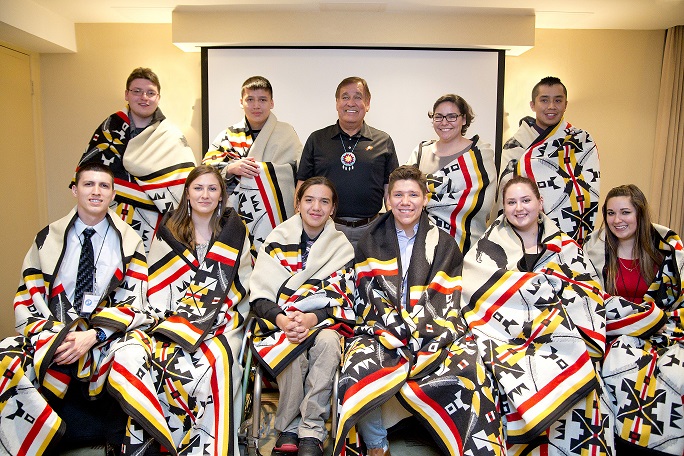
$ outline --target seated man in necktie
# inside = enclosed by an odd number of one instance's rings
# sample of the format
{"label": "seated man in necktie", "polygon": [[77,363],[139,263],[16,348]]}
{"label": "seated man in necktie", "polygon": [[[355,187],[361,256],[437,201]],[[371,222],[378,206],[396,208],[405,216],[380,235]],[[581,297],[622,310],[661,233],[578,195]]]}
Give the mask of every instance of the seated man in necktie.
{"label": "seated man in necktie", "polygon": [[24,260],[20,285],[14,299],[15,327],[19,335],[0,341],[0,452],[31,455],[65,449],[73,434],[91,436],[96,430],[98,421],[107,421],[107,427],[113,427],[111,409],[119,413],[122,430],[127,415],[126,438],[121,437],[118,447],[129,453],[144,443],[143,432],[163,444],[170,442],[168,429],[159,408],[148,368],[149,340],[142,330],[152,321],[144,311],[147,273],[143,242],[134,230],[107,208],[114,198],[113,173],[101,163],[88,163],[78,170],[72,191],[78,205],[68,215],[40,231]]}

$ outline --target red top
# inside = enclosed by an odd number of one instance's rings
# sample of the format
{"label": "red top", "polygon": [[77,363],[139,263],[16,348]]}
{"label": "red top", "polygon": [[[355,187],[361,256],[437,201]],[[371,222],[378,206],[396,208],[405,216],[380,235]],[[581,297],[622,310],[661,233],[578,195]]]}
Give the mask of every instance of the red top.
{"label": "red top", "polygon": [[649,286],[641,275],[638,260],[634,259],[628,259],[618,258],[618,272],[616,278],[616,283],[617,295],[635,303],[642,303],[644,296],[648,290]]}

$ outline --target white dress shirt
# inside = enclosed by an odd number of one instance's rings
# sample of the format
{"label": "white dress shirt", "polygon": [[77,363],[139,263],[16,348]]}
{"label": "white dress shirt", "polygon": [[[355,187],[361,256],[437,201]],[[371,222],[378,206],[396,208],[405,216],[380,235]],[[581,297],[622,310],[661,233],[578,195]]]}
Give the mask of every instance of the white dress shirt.
{"label": "white dress shirt", "polygon": [[[112,277],[117,269],[123,269],[120,240],[115,229],[111,226],[106,218],[92,228],[96,231],[91,238],[94,253],[95,267],[95,274],[92,293],[101,296],[106,292]],[[78,217],[67,235],[65,253],[58,272],[58,277],[64,288],[66,295],[72,303],[74,299],[79,262],[84,238],[82,233],[88,226]]]}

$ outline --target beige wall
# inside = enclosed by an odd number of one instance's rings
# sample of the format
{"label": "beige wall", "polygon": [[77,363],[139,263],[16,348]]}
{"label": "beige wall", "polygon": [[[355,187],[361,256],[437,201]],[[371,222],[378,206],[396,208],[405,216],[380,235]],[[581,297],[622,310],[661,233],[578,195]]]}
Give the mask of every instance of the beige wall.
{"label": "beige wall", "polygon": [[565,118],[571,123],[588,131],[597,143],[601,161],[601,187],[602,199],[610,188],[627,183],[635,183],[649,196],[651,185],[651,166],[649,158],[653,155],[656,117],[665,31],[566,30],[538,29],[534,48],[518,57],[507,57],[506,62],[505,107],[507,115],[504,124],[504,140],[513,134],[521,117],[533,114],[529,107],[532,86],[544,76],[553,75],[560,77],[568,89],[568,106]]}
{"label": "beige wall", "polygon": [[[604,190],[628,181],[637,184],[648,194],[651,185],[648,158],[653,150],[657,102],[664,35],[663,31],[557,30],[538,29],[535,47],[519,57],[506,57],[505,109],[508,114],[504,126],[504,140],[511,135],[521,117],[529,114],[530,89],[541,77],[552,74],[560,77],[569,88],[568,121],[591,132],[599,147],[602,164],[602,186]],[[66,186],[93,130],[107,115],[124,106],[123,94],[126,76],[136,66],[149,66],[159,74],[162,85],[161,108],[185,133],[193,150],[199,155],[201,133],[200,78],[200,53],[183,53],[171,43],[171,25],[127,24],[79,24],[77,28],[78,54],[43,54],[41,61],[46,166],[48,171],[49,217],[52,221],[65,213],[74,204]]]}
{"label": "beige wall", "polygon": [[26,51],[9,48],[0,43],[0,97],[4,108],[0,113],[0,153],[5,163],[15,163],[19,165],[4,172],[4,187],[0,195],[0,206],[2,210],[2,223],[0,223],[0,238],[6,242],[3,251],[3,273],[0,277],[0,338],[15,334],[12,303],[19,281],[22,262],[36,232],[44,225],[47,218],[45,202],[44,167],[41,153],[36,151],[41,150],[34,126],[39,123],[39,113],[36,109],[40,93],[33,88],[39,80],[38,61],[36,55]]}

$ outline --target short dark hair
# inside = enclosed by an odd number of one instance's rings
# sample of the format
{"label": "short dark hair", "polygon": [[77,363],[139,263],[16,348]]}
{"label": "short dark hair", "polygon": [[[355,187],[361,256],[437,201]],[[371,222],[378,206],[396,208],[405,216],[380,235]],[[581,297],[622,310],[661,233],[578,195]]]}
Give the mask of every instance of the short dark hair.
{"label": "short dark hair", "polygon": [[529,186],[537,199],[541,199],[541,195],[538,187],[536,183],[531,179],[525,176],[518,175],[514,175],[511,179],[504,184],[501,194],[501,200],[503,201],[505,197],[506,192],[512,185],[519,184],[525,184]]}
{"label": "short dark hair", "polygon": [[450,102],[456,105],[460,113],[465,116],[465,122],[461,130],[461,135],[464,135],[474,119],[474,114],[470,105],[461,97],[455,94],[445,94],[436,100],[433,106],[432,112],[428,112],[428,117],[432,119],[434,112],[441,103]]}
{"label": "short dark hair", "polygon": [[567,90],[565,86],[558,77],[548,76],[543,78],[533,87],[532,92],[532,102],[534,102],[539,92],[539,87],[543,85],[546,86],[561,85],[565,96],[567,99]]}
{"label": "short dark hair", "polygon": [[260,76],[253,76],[244,81],[241,88],[241,96],[244,96],[246,90],[264,90],[268,92],[271,98],[273,98],[273,91],[271,83],[264,77]]}
{"label": "short dark hair", "polygon": [[417,166],[411,165],[402,165],[392,171],[389,177],[388,189],[388,193],[391,191],[395,183],[400,180],[412,180],[418,183],[423,195],[427,195],[428,191],[427,186],[427,180],[425,175]]}
{"label": "short dark hair", "polygon": [[295,205],[298,205],[303,197],[306,190],[311,187],[315,185],[323,185],[327,187],[331,190],[332,196],[332,202],[334,209],[331,215],[333,218],[338,206],[338,195],[334,185],[332,181],[327,178],[323,176],[315,176],[305,180],[298,188],[295,197]]}
{"label": "short dark hair", "polygon": [[339,83],[336,89],[335,96],[336,99],[339,99],[340,93],[343,86],[350,84],[361,84],[363,88],[366,102],[371,99],[371,94],[366,80],[360,77],[355,76],[351,76],[344,79]]}
{"label": "short dark hair", "polygon": [[75,183],[78,184],[83,173],[88,171],[103,172],[107,174],[111,177],[113,184],[114,180],[114,175],[110,167],[102,163],[98,162],[89,162],[79,166],[76,172],[75,177]]}
{"label": "short dark hair", "polygon": [[129,76],[126,83],[126,89],[128,90],[132,81],[136,79],[144,79],[148,80],[154,84],[157,88],[157,92],[160,93],[161,92],[161,88],[158,76],[149,68],[142,67],[138,67],[133,70]]}

